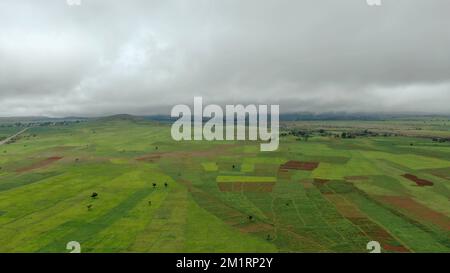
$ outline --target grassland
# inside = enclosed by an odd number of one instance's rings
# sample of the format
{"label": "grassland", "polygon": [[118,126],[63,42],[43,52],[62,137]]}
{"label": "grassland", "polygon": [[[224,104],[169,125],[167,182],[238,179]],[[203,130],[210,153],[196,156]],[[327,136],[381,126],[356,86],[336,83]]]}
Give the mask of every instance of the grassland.
{"label": "grassland", "polygon": [[[373,121],[332,121],[292,122],[283,124],[283,130],[308,130],[312,132],[307,140],[286,133],[282,138],[277,152],[259,152],[259,142],[197,141],[176,142],[171,139],[169,125],[134,119],[105,119],[59,126],[31,127],[13,143],[0,146],[0,252],[66,252],[66,242],[80,241],[83,252],[367,252],[366,245],[371,240],[379,241],[384,252],[450,252],[450,143],[431,140],[450,136],[450,122],[446,119],[430,119]],[[378,134],[347,139],[335,137],[342,132],[356,132],[367,129]],[[6,137],[15,133],[20,128],[0,127],[0,136]],[[433,184],[423,187],[407,177],[406,173]],[[239,186],[226,187],[228,182]],[[94,192],[99,196],[91,197]]]}

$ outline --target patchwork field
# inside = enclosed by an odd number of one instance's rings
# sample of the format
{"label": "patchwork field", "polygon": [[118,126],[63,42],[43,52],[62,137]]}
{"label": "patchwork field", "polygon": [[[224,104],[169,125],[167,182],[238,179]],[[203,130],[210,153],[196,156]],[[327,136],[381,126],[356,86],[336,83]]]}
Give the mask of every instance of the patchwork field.
{"label": "patchwork field", "polygon": [[[258,142],[219,142],[195,141],[175,142],[170,138],[170,125],[142,120],[113,118],[55,126],[38,126],[29,128],[11,143],[0,146],[0,252],[68,252],[65,245],[71,241],[80,242],[83,252],[367,252],[366,243],[374,240],[380,242],[383,252],[450,252],[450,142],[435,140],[450,137],[450,124],[448,120],[406,120],[370,122],[352,121],[291,122],[283,124],[279,151],[273,152],[260,152]],[[337,137],[343,132],[353,133],[368,129],[375,133],[349,138]],[[0,127],[0,136],[6,138],[24,128]],[[290,130],[308,130],[308,137],[290,134]]]}

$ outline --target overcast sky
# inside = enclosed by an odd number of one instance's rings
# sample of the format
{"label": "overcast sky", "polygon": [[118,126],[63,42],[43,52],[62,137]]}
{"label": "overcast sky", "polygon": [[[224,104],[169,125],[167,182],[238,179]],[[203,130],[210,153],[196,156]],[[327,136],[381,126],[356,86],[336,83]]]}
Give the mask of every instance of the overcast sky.
{"label": "overcast sky", "polygon": [[177,103],[191,104],[194,96],[203,96],[205,103],[280,104],[280,112],[313,111],[450,113],[450,0],[382,0],[382,7],[369,7],[364,0],[182,0],[178,1],[164,0],[82,0],[81,6],[69,6],[65,0],[0,0],[0,116],[23,116],[38,115],[61,116],[78,115],[87,116],[123,113],[138,114],[169,114],[172,106]]}

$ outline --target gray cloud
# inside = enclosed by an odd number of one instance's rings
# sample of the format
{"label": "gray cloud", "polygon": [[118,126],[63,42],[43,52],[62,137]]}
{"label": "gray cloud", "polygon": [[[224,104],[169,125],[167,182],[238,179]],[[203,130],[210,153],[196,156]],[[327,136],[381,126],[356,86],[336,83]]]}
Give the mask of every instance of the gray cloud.
{"label": "gray cloud", "polygon": [[64,0],[33,1],[29,0],[7,0],[0,3],[0,116],[25,115],[100,115],[118,113],[147,114],[166,113],[174,103],[191,103],[194,95],[202,95],[207,103],[281,103],[281,111],[316,111],[421,112],[450,113],[450,16],[450,0],[383,0],[382,7],[368,7],[364,0],[309,0],[251,0],[143,1],[82,0],[82,6],[68,6]]}

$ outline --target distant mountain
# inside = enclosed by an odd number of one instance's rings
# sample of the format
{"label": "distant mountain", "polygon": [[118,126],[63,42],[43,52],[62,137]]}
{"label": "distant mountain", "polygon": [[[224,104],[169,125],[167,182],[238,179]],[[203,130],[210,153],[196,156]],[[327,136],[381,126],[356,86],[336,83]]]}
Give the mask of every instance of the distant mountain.
{"label": "distant mountain", "polygon": [[41,116],[24,116],[22,117],[0,117],[0,122],[3,123],[18,123],[18,122],[23,123],[27,123],[46,122],[54,122],[67,121],[86,120],[89,118],[81,117],[72,117],[56,118]]}
{"label": "distant mountain", "polygon": [[315,113],[304,112],[300,113],[296,113],[280,114],[280,120],[285,121],[298,121],[321,120],[379,120],[393,118],[393,115],[383,114],[359,113],[348,113],[342,112],[334,113],[336,112],[328,113]]}
{"label": "distant mountain", "polygon": [[[352,113],[340,112],[320,113],[301,112],[297,113],[288,113],[280,114],[280,121],[304,121],[327,120],[378,120],[401,119],[434,118],[450,118],[450,115],[423,114],[411,113]],[[84,121],[89,120],[110,121],[114,120],[133,121],[142,121],[173,122],[179,118],[173,118],[168,115],[158,115],[138,116],[127,114],[118,114],[114,115],[101,117],[77,117],[75,116],[59,118],[40,116],[16,117],[0,117],[0,123],[15,123],[19,122],[23,123],[44,122],[78,121],[76,120]]]}
{"label": "distant mountain", "polygon": [[[327,113],[316,113],[303,112],[299,113],[290,113],[280,114],[280,121],[302,121],[335,120],[367,120],[371,121],[378,120],[401,119],[405,119],[426,118],[431,118],[435,117],[438,118],[442,117],[446,118],[450,118],[450,116],[427,114],[411,114],[407,113],[401,114],[396,113],[392,114],[386,113],[347,113],[343,112],[335,113],[337,112]],[[153,116],[144,116],[143,118],[147,120],[157,121],[162,122],[172,122],[178,119],[177,118],[173,118],[167,115],[155,115]]]}
{"label": "distant mountain", "polygon": [[402,119],[427,118],[442,117],[446,118],[450,118],[450,116],[430,114],[404,113],[351,113],[341,112],[319,113],[315,113],[301,112],[303,113],[298,113],[280,114],[280,121],[298,121],[331,120],[367,120],[371,121],[376,120]]}
{"label": "distant mountain", "polygon": [[127,114],[116,114],[118,115],[113,115],[104,117],[96,118],[96,120],[103,121],[114,121],[118,120],[123,121],[140,121],[144,120],[144,118],[140,116],[136,116]]}

